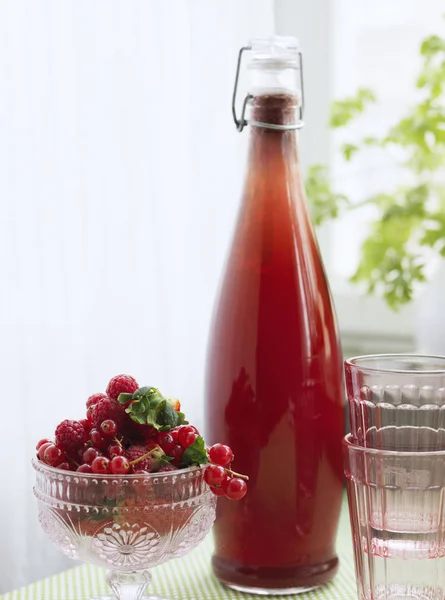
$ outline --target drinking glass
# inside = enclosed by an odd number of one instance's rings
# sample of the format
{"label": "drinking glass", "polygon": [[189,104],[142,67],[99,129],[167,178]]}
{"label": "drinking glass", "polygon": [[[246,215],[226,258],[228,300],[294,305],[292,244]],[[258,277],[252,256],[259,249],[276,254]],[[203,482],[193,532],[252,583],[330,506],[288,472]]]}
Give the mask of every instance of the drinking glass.
{"label": "drinking glass", "polygon": [[352,442],[361,446],[398,451],[424,451],[445,450],[445,357],[415,355],[389,354],[357,357],[345,361],[345,377],[349,408]]}
{"label": "drinking glass", "polygon": [[353,542],[358,594],[360,600],[444,600],[445,594],[445,451],[425,452],[397,452],[361,447],[353,444],[351,434],[344,439],[344,458]]}

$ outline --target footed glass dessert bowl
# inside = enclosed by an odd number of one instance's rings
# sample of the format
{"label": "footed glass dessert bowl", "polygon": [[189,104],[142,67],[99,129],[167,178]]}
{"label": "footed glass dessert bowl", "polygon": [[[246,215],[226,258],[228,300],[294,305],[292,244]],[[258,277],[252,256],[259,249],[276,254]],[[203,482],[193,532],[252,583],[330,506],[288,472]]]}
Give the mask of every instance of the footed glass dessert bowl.
{"label": "footed glass dessert bowl", "polygon": [[107,581],[117,600],[139,600],[151,579],[149,569],[174,558],[179,558],[193,549],[203,540],[210,530],[215,517],[216,498],[203,478],[206,466],[159,473],[124,475],[107,474],[101,475],[67,471],[51,467],[35,459],[32,464],[36,472],[36,481],[34,492],[38,502],[39,522],[47,535],[68,557],[107,568]]}

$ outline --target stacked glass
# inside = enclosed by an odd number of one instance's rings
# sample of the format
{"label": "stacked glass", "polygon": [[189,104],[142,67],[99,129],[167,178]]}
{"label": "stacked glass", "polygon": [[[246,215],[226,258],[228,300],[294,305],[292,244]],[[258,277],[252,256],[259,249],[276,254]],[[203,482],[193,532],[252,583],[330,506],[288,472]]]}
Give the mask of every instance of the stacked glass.
{"label": "stacked glass", "polygon": [[353,358],[345,362],[346,389],[348,397],[351,432],[344,440],[345,468],[354,550],[358,595],[361,600],[400,599],[425,600],[445,600],[445,357],[406,355],[381,355]]}

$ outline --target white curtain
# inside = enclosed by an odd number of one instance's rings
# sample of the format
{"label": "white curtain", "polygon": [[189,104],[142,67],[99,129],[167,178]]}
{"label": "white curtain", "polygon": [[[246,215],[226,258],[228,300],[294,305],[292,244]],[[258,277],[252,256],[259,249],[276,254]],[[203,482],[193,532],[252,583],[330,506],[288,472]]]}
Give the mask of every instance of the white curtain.
{"label": "white curtain", "polygon": [[110,376],[123,371],[180,397],[191,419],[201,426],[205,349],[211,310],[240,193],[246,138],[237,134],[231,120],[230,105],[237,50],[253,35],[270,35],[274,30],[273,1],[265,0],[1,0],[0,7],[0,257],[1,272],[0,323],[1,404],[0,593],[71,565],[39,531],[32,492],[33,473],[29,465],[36,439],[52,434],[60,419],[80,417],[88,394],[103,390]]}

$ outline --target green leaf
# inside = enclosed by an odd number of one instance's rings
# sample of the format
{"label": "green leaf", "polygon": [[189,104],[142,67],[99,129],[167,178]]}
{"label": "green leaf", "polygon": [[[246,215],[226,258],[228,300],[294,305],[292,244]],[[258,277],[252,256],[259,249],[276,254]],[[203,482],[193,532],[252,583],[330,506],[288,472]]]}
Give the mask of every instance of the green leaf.
{"label": "green leaf", "polygon": [[133,394],[125,393],[121,393],[118,397],[118,402],[123,405],[129,403],[127,402],[131,402],[134,398],[133,399]]}
{"label": "green leaf", "polygon": [[[135,393],[131,395],[132,402],[125,410],[133,420],[142,425],[150,425],[159,430],[167,431],[179,425],[187,422],[183,413],[176,412],[170,403],[156,387],[145,386],[138,389]],[[129,400],[124,396],[123,400],[127,402]]]}
{"label": "green leaf", "polygon": [[183,454],[180,466],[181,468],[188,467],[194,465],[198,466],[204,464],[208,462],[204,439],[200,436],[198,436],[194,443],[185,450]]}
{"label": "green leaf", "polygon": [[157,410],[157,418],[156,420],[159,425],[164,426],[175,427],[177,423],[177,417],[176,412],[168,401],[164,400],[158,405]]}
{"label": "green leaf", "polygon": [[375,98],[374,94],[370,89],[362,88],[357,91],[355,96],[347,98],[345,100],[333,102],[331,106],[330,125],[333,128],[343,127],[363,112],[368,104],[375,102]]}
{"label": "green leaf", "polygon": [[399,188],[393,195],[379,194],[373,200],[380,211],[379,217],[372,225],[370,233],[362,245],[359,265],[351,280],[355,283],[364,284],[366,292],[380,294],[391,308],[396,309],[412,300],[415,286],[425,280],[423,258],[411,249],[411,241],[420,237],[425,226],[426,206],[430,191],[428,186],[422,184],[411,188]]}
{"label": "green leaf", "polygon": [[433,35],[423,40],[423,41],[420,47],[420,55],[427,57],[431,57],[440,52],[445,52],[445,40],[441,39],[438,35]]}
{"label": "green leaf", "polygon": [[305,182],[305,186],[313,222],[317,226],[329,219],[337,218],[341,212],[347,208],[349,204],[348,198],[344,195],[336,192],[332,190],[328,177],[326,168],[321,165],[313,165],[308,170]]}
{"label": "green leaf", "polygon": [[341,150],[346,161],[350,161],[354,154],[359,150],[358,146],[354,144],[347,143],[342,146]]}
{"label": "green leaf", "polygon": [[189,422],[186,418],[184,413],[180,411],[178,411],[176,412],[177,418],[177,422],[176,426],[178,426],[184,424],[188,424]]}
{"label": "green leaf", "polygon": [[[394,310],[411,300],[417,287],[425,280],[425,250],[445,257],[445,187],[437,183],[445,169],[445,36],[432,35],[424,39],[420,48],[421,68],[413,87],[412,101],[402,116],[380,137],[369,136],[356,142],[343,144],[339,149],[347,162],[357,154],[371,148],[392,154],[388,158],[397,159],[401,178],[410,182],[409,186],[388,189],[384,188],[373,196],[357,202],[334,189],[329,179],[327,169],[320,165],[309,168],[305,183],[313,221],[317,225],[340,216],[346,211],[359,209],[364,206],[372,206],[375,215],[361,249],[358,266],[352,280],[367,292],[381,295]],[[375,99],[374,94],[366,88],[361,88],[354,95],[332,103],[329,126],[336,128],[350,126],[353,119],[361,115]]]}
{"label": "green leaf", "polygon": [[156,422],[160,427],[163,431],[168,430],[182,424],[186,423],[185,417],[183,413],[175,411],[171,404],[166,400],[165,400],[157,406],[157,413]]}
{"label": "green leaf", "polygon": [[159,457],[158,462],[158,469],[162,467],[170,464],[173,459],[174,458],[164,454],[163,456]]}

